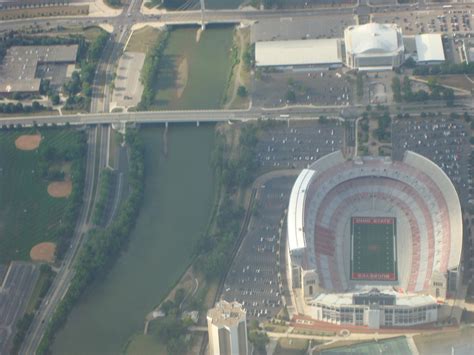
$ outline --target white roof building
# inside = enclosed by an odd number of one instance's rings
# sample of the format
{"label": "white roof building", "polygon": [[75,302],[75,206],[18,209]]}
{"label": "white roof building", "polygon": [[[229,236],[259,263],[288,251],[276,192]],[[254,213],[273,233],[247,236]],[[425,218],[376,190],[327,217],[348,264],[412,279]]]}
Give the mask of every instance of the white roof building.
{"label": "white roof building", "polygon": [[445,56],[443,47],[441,34],[421,34],[415,36],[416,47],[417,55],[417,61],[423,63],[432,63],[441,62],[445,61]]}
{"label": "white roof building", "polygon": [[277,66],[284,67],[337,65],[342,65],[341,52],[341,43],[340,39],[320,39],[316,40],[301,40],[279,41],[272,41],[256,42],[255,51],[256,66]]}
{"label": "white roof building", "polygon": [[383,69],[391,69],[402,64],[404,59],[404,46],[400,27],[394,24],[388,24],[368,23],[368,24],[356,26],[351,26],[345,29],[344,34],[346,53],[346,59],[348,67],[366,70],[374,69],[378,70]]}

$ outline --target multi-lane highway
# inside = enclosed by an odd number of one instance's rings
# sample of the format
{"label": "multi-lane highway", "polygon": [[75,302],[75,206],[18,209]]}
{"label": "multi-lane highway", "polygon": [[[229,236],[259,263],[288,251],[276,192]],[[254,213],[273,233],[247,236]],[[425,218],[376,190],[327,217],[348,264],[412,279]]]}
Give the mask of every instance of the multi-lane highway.
{"label": "multi-lane highway", "polygon": [[[262,119],[311,119],[323,115],[344,116],[346,111],[350,111],[352,117],[357,117],[365,110],[365,106],[292,106],[274,109],[254,108],[248,110],[194,110],[172,111],[155,111],[120,113],[101,113],[79,114],[63,116],[32,116],[0,117],[0,126],[22,125],[26,126],[39,125],[62,125],[66,124],[75,125],[88,125],[122,123],[142,123],[207,122],[244,121]],[[455,107],[446,107],[445,102],[437,102],[420,104],[416,103],[406,104],[402,106],[395,105],[389,106],[392,113],[429,112],[440,112],[448,114],[452,112],[473,112],[474,105],[471,99],[458,100]]]}
{"label": "multi-lane highway", "polygon": [[[158,14],[144,14],[140,12],[141,0],[132,0],[127,8],[118,16],[96,17],[81,16],[73,17],[38,18],[20,19],[0,22],[0,31],[17,30],[34,26],[46,27],[50,26],[54,27],[58,25],[96,25],[106,23],[117,25],[128,23],[149,22],[153,21],[168,24],[193,23],[197,24],[201,22],[201,13],[199,10],[191,11],[169,11]],[[271,18],[292,17],[296,18],[301,17],[309,17],[321,15],[347,14],[356,13],[358,8],[369,8],[370,13],[383,12],[405,11],[422,10],[438,10],[442,9],[442,4],[430,3],[426,4],[400,5],[391,5],[376,7],[361,2],[360,7],[356,6],[320,8],[277,10],[212,10],[206,9],[204,19],[206,23],[236,23],[244,21],[256,21]],[[463,3],[452,3],[453,8],[467,5]]]}

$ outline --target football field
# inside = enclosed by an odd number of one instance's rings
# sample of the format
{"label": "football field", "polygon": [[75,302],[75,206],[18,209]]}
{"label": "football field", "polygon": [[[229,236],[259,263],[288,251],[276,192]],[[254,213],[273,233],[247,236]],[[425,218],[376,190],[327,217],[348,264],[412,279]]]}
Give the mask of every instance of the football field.
{"label": "football field", "polygon": [[397,280],[396,240],[396,219],[389,217],[352,217],[351,222],[351,280],[366,280],[393,281]]}

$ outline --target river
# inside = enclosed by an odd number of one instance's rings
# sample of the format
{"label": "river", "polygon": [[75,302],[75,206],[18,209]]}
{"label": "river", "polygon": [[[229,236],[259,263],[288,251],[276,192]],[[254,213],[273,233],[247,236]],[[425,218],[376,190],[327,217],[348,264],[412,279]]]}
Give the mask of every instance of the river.
{"label": "river", "polygon": [[168,147],[166,157],[163,152],[163,128],[155,126],[143,126],[142,133],[146,147],[146,160],[145,195],[142,207],[128,247],[103,279],[96,281],[89,289],[70,315],[65,326],[57,335],[53,348],[53,354],[62,355],[99,355],[120,354],[128,340],[135,334],[143,331],[144,318],[163,298],[185,270],[191,259],[193,243],[206,227],[212,206],[214,190],[213,172],[210,166],[210,158],[214,142],[214,125],[173,125],[169,128],[167,140]]}

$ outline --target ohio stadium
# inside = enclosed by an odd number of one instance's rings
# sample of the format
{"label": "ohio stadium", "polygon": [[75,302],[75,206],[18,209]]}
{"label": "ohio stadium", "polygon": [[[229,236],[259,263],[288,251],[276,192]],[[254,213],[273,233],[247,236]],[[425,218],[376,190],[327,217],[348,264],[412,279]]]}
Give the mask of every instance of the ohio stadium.
{"label": "ohio stadium", "polygon": [[450,179],[435,163],[416,153],[407,150],[402,161],[393,161],[386,157],[359,157],[346,160],[340,150],[320,159],[301,172],[292,189],[288,210],[287,231],[287,273],[293,301],[297,311],[317,320],[340,324],[359,325],[374,329],[382,327],[409,327],[438,321],[442,305],[456,290],[460,281],[458,273],[462,243],[462,216],[458,195]]}

